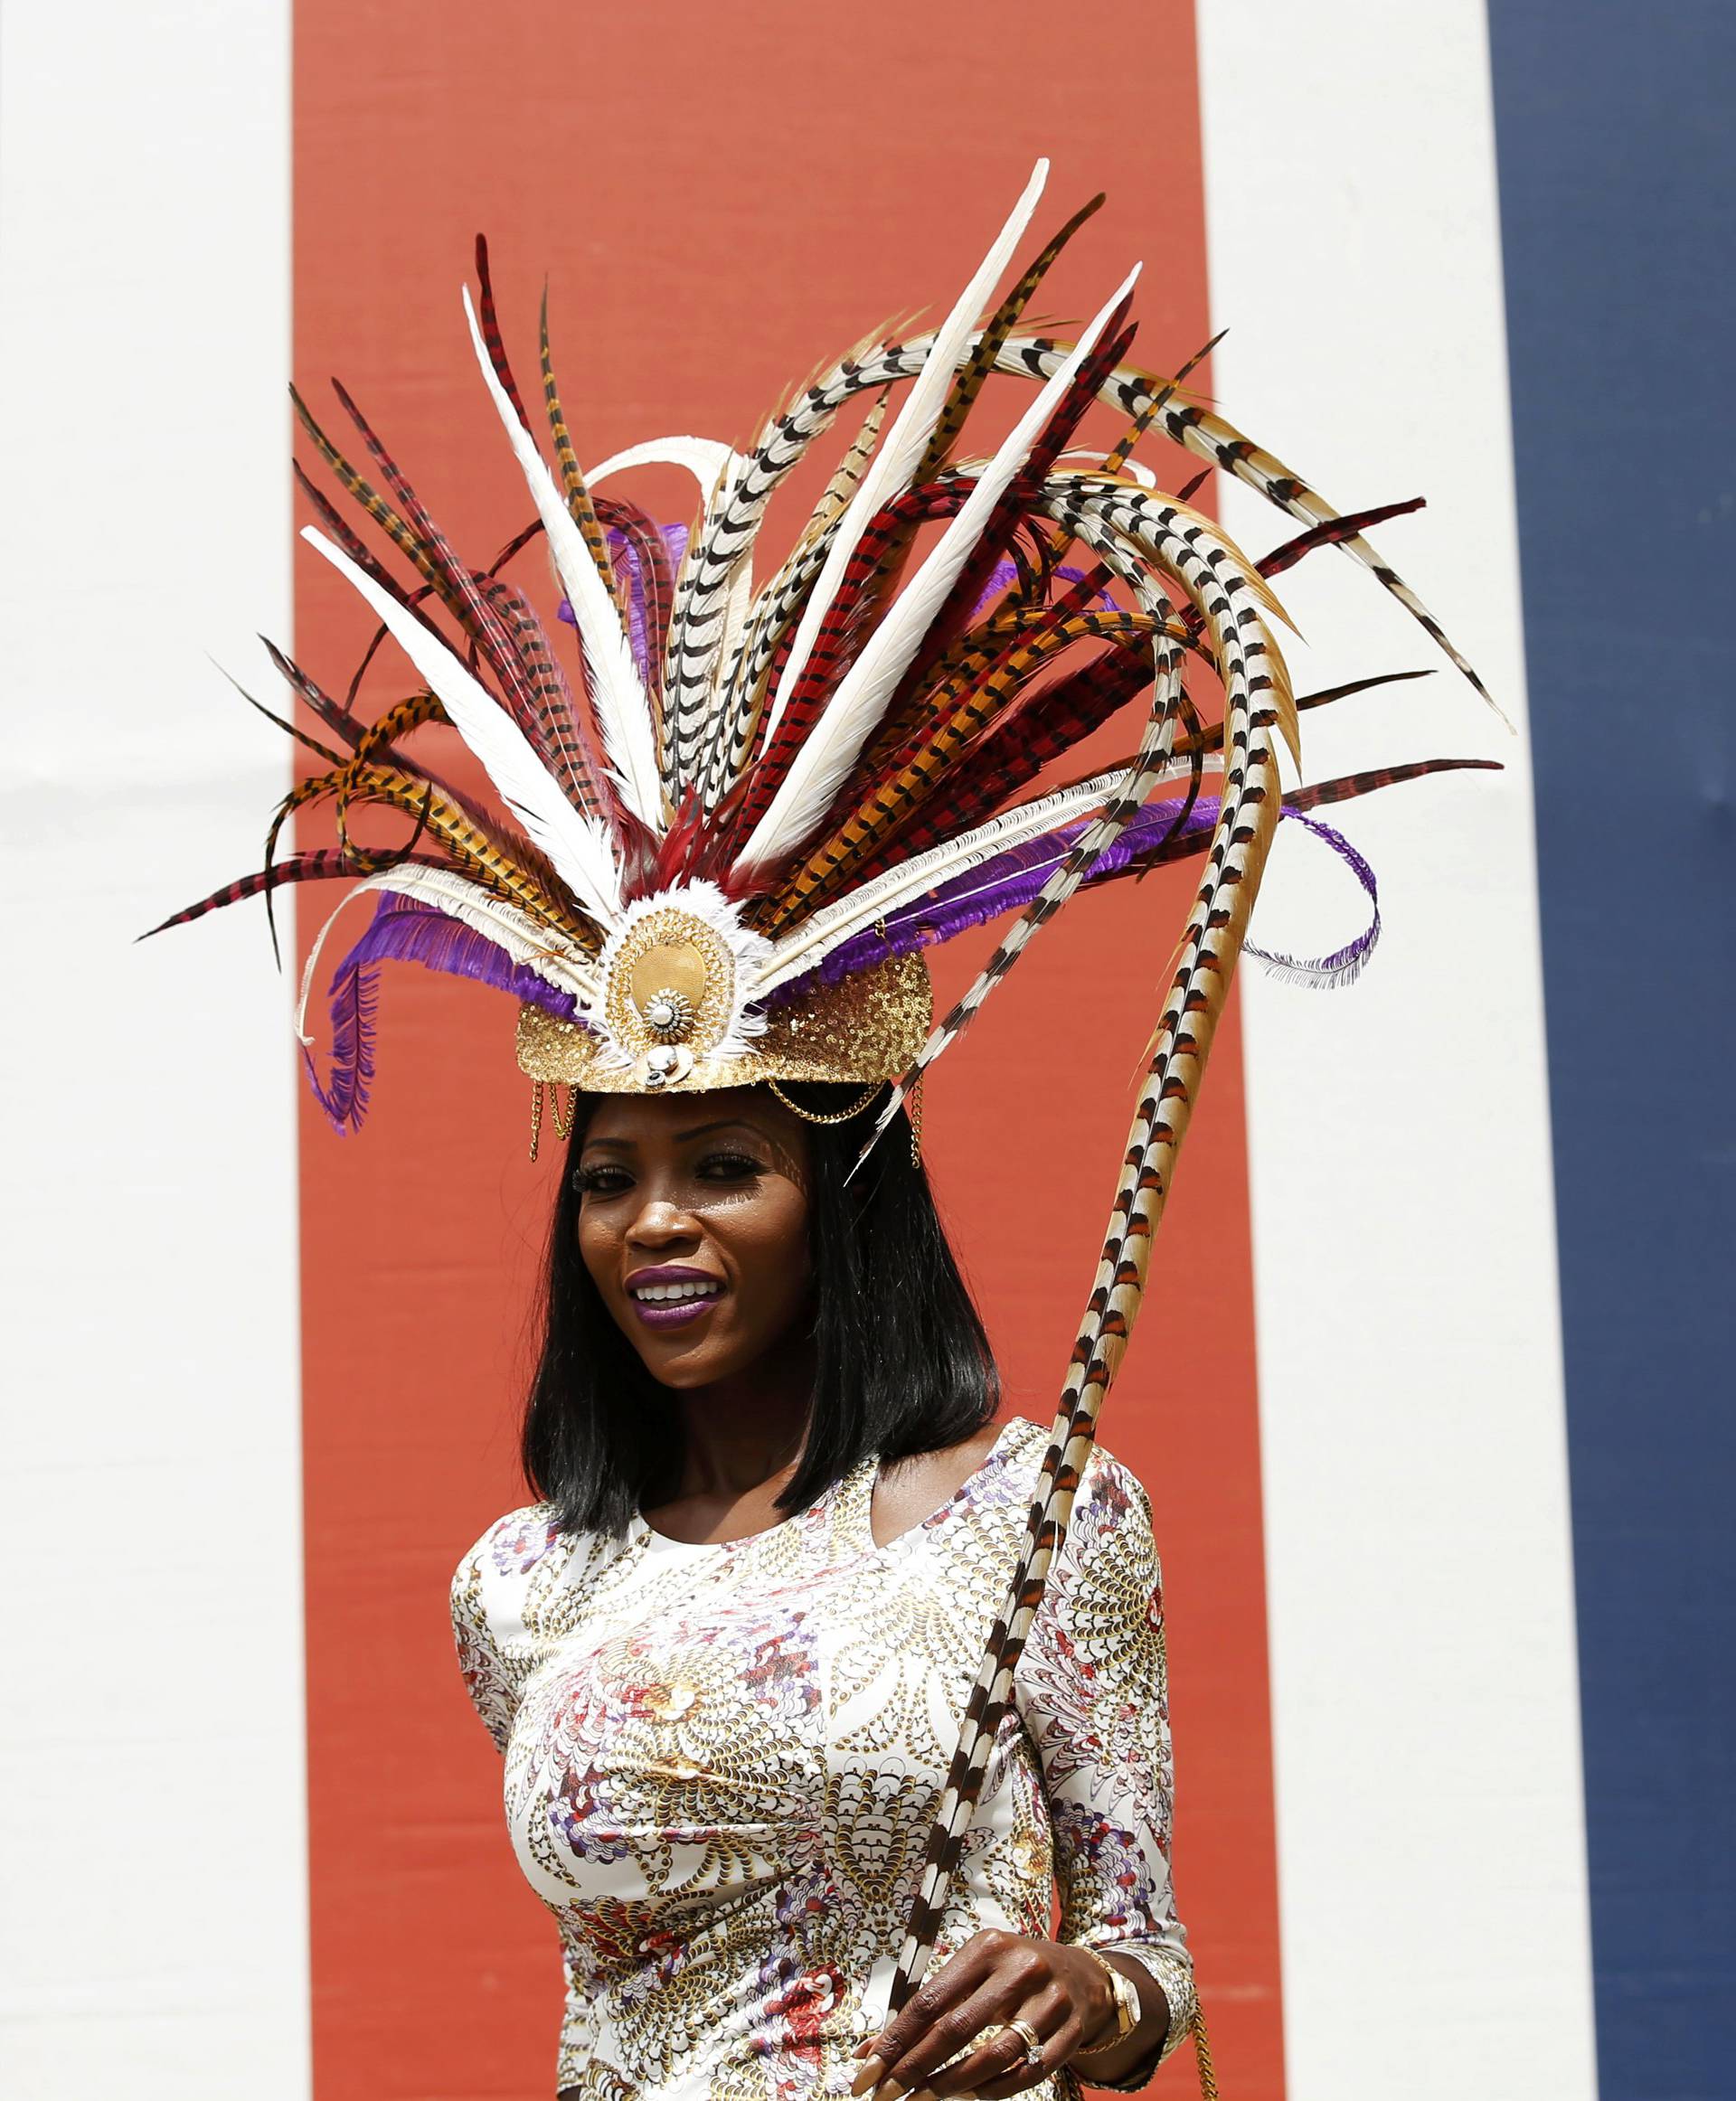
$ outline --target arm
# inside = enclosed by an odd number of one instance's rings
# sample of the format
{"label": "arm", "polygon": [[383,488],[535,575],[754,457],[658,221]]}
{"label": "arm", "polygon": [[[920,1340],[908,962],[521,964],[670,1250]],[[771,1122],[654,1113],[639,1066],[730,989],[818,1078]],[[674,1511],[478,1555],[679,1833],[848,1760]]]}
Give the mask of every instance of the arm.
{"label": "arm", "polygon": [[[462,1559],[450,1585],[450,1607],[455,1644],[465,1686],[496,1748],[505,1756],[518,1703],[519,1678],[512,1666],[512,1642],[524,1634],[524,1598],[533,1570],[560,1539],[549,1525],[524,1522],[535,1513],[514,1512],[491,1528]],[[577,2080],[591,2053],[590,1963],[588,1950],[570,1932],[564,1920],[560,1918],[565,1995],[556,2074],[561,2101],[577,2101]]]}
{"label": "arm", "polygon": [[1088,2083],[1118,2091],[1141,2089],[1189,2030],[1195,2012],[1192,1958],[1174,1904],[1169,1865],[1174,1780],[1160,1571],[1146,1492],[1128,1469],[1099,1446],[1086,1466],[1062,1553],[1058,1559],[1014,1679],[1014,1697],[1041,1760],[1052,1817],[1062,1944],[1091,1948],[1132,1976],[1139,1992],[1143,2018],[1135,2031],[1115,2048],[1077,2054],[1074,2068]]}
{"label": "arm", "polygon": [[508,1669],[491,1615],[491,1595],[502,1587],[494,1548],[506,1519],[494,1526],[464,1555],[452,1578],[449,1596],[451,1623],[460,1672],[469,1697],[497,1750],[504,1755],[517,1702],[517,1687]]}

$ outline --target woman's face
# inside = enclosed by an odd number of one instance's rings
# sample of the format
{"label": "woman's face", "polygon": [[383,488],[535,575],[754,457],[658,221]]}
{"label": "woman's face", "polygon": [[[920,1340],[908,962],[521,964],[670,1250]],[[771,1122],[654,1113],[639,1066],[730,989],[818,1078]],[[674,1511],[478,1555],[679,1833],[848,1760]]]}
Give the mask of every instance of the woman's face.
{"label": "woman's face", "polygon": [[677,1096],[610,1096],[598,1105],[586,1129],[575,1173],[580,1192],[579,1238],[582,1258],[612,1316],[659,1383],[680,1390],[702,1387],[746,1371],[785,1338],[804,1309],[810,1280],[807,1225],[808,1150],[802,1123],[760,1089],[744,1088]]}

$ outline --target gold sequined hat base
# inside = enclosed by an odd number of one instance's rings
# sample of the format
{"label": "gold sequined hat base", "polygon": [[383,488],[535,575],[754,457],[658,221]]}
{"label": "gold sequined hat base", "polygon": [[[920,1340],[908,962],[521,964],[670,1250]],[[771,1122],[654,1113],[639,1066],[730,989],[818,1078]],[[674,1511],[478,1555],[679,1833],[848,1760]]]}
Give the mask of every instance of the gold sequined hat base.
{"label": "gold sequined hat base", "polygon": [[520,1009],[516,1039],[517,1063],[531,1079],[597,1093],[696,1092],[776,1079],[846,1082],[860,1085],[899,1079],[915,1064],[931,1032],[932,992],[927,966],[919,951],[890,958],[767,1012],[764,1030],[741,1044],[692,1051],[680,1038],[701,1034],[703,998],[683,993],[684,1006],[667,995],[682,988],[646,985],[637,1003],[646,1045],[628,1060],[612,1056],[599,1034],[527,1003]]}

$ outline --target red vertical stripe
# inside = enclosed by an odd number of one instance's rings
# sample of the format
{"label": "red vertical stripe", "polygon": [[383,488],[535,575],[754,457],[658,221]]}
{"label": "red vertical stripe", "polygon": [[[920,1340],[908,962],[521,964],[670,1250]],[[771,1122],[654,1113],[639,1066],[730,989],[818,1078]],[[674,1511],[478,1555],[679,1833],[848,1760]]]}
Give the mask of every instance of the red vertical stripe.
{"label": "red vertical stripe", "polygon": [[[508,342],[532,365],[535,297],[548,273],[564,390],[583,457],[673,429],[744,439],[786,385],[896,311],[951,298],[1042,152],[1055,163],[1039,235],[1099,186],[1111,193],[1043,299],[1045,314],[1086,313],[1143,254],[1139,356],[1173,365],[1208,334],[1192,8],[1172,1],[1125,13],[1118,43],[1024,0],[978,18],[967,58],[944,10],[895,0],[854,21],[790,0],[673,13],[429,0],[416,9],[300,0],[296,41],[296,373],[311,394],[334,370],[349,384],[462,551],[492,553],[528,509],[470,358],[458,298],[476,230],[490,233]],[[314,2012],[318,2101],[550,2093],[559,1983],[552,1925],[516,1876],[497,1807],[498,1764],[465,1703],[448,1644],[444,1590],[458,1552],[522,1492],[512,1460],[525,1321],[551,1177],[525,1164],[527,1092],[511,1060],[512,1007],[499,996],[401,966],[385,986],[374,1110],[360,1140],[341,1143],[310,1108],[302,1152]],[[1179,1783],[1176,1872],[1227,2093],[1268,2101],[1282,2091],[1276,1897],[1255,1386],[1239,1036],[1224,1029],[1160,1250],[1147,1322],[1104,1418],[1104,1441],[1151,1485],[1169,1583]],[[1139,1060],[1188,888],[1154,883],[1072,907],[1065,932],[1046,934],[930,1088],[929,1156],[1021,1410],[1048,1419],[1091,1271]],[[303,550],[297,566],[297,641],[316,676],[341,678],[365,634],[341,584]],[[664,517],[686,516],[689,491],[672,475],[643,485]],[[983,953],[986,934],[941,959],[943,997]]]}

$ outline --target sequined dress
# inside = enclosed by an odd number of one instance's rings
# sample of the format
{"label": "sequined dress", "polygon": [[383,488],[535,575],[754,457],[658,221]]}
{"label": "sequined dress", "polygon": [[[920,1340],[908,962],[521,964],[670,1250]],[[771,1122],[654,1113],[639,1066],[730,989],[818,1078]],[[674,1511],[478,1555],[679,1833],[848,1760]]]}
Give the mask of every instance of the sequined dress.
{"label": "sequined dress", "polygon": [[[546,1503],[504,1516],[465,1554],[451,1585],[453,1624],[467,1688],[504,1758],[505,1821],[519,1863],[558,1925],[567,1988],[554,2086],[605,2101],[797,2101],[849,2094],[855,2043],[884,2024],[893,1972],[958,1724],[1015,1557],[1048,1441],[1048,1429],[1022,1417],[1006,1419],[986,1460],[947,1503],[884,1548],[874,1544],[869,1511],[879,1464],[870,1456],[797,1517],[737,1541],[680,1543],[635,1516],[624,1539],[561,1535]],[[1194,2009],[1192,1967],[1168,1874],[1172,1787],[1160,1574],[1145,1489],[1100,1444],[1085,1467],[1068,1538],[1024,1651],[928,1974],[987,1926],[1126,1953],[1146,1969],[1171,2007],[1165,2047],[1117,2090],[1137,2091],[1183,2037]],[[1026,2090],[1039,2101],[1075,2101],[1080,2082],[1068,2068]]]}

